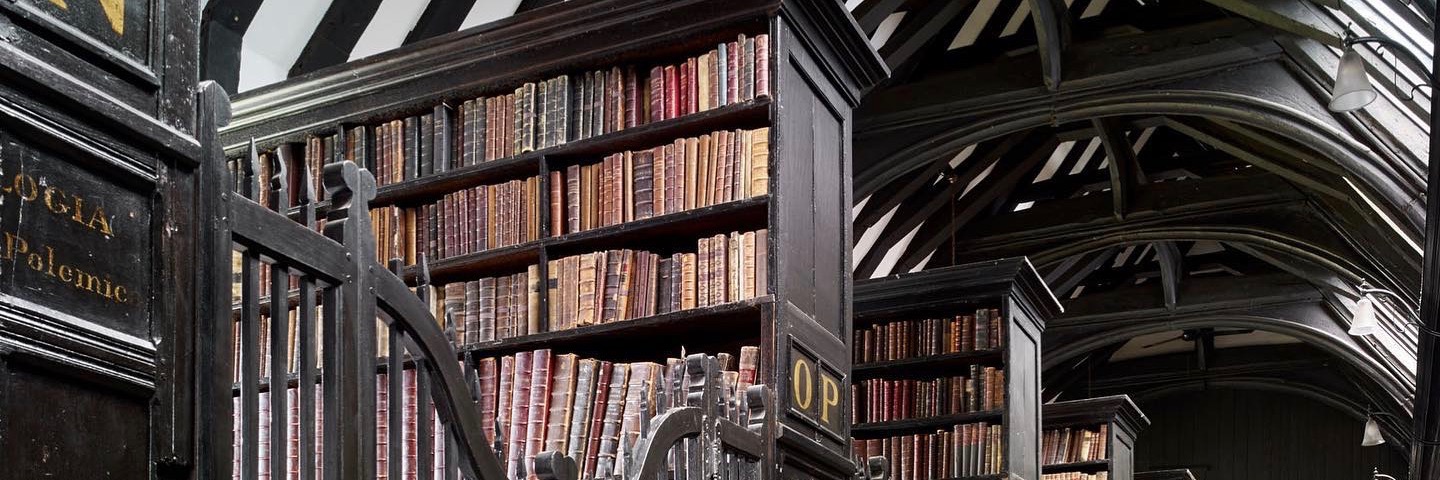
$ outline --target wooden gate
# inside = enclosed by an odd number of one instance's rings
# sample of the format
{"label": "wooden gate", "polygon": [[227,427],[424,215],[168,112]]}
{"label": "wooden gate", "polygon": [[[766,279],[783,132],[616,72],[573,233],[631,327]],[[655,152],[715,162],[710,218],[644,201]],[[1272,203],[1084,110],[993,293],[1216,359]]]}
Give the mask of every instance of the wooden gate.
{"label": "wooden gate", "polygon": [[[328,479],[405,478],[401,439],[387,441],[388,465],[377,473],[377,432],[402,432],[402,375],[389,375],[384,388],[391,413],[384,423],[376,423],[377,372],[403,372],[408,366],[416,371],[417,418],[429,420],[432,401],[445,439],[445,478],[454,478],[457,465],[467,478],[502,479],[503,474],[474,408],[460,408],[473,400],[456,353],[427,306],[424,274],[416,291],[376,260],[367,202],[375,197],[374,177],[348,160],[325,166],[322,183],[329,199],[322,217],[317,214],[316,192],[304,187],[292,209],[286,171],[288,159],[274,158],[267,179],[254,149],[234,170],[215,141],[203,167],[204,185],[199,203],[209,223],[205,229],[208,303],[218,306],[201,324],[199,369],[203,383],[201,418],[207,437],[200,456],[212,478]],[[201,97],[213,111],[228,112],[228,98],[211,84]],[[416,421],[418,452],[431,451],[431,421]],[[430,455],[417,455],[416,478],[435,478]],[[262,182],[272,182],[265,207],[257,196]],[[262,407],[268,411],[269,435],[262,434]],[[377,339],[388,339],[388,354],[381,358]],[[292,434],[286,435],[293,406],[297,423]],[[289,404],[288,385],[296,385],[295,405]],[[263,352],[260,338],[267,334],[273,340]],[[262,333],[262,316],[275,319]],[[260,463],[264,451],[272,452],[267,466]],[[312,185],[305,172],[299,172],[304,186]],[[298,367],[292,376],[288,358]]]}

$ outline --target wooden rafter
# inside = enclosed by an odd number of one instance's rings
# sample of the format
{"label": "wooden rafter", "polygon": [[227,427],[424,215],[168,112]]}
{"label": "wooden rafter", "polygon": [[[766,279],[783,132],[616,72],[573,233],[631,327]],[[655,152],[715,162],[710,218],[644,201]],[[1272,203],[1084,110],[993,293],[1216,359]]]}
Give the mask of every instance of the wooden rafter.
{"label": "wooden rafter", "polygon": [[225,1],[210,1],[205,5],[201,22],[202,50],[201,78],[215,81],[233,96],[237,92],[240,69],[240,56],[243,39],[264,0],[227,0]]}
{"label": "wooden rafter", "polygon": [[1059,90],[1062,77],[1062,67],[1065,46],[1069,43],[1070,30],[1068,8],[1062,0],[1027,0],[1030,5],[1035,25],[1039,56],[1046,88],[1052,92]]}
{"label": "wooden rafter", "polygon": [[362,34],[374,18],[382,0],[346,0],[331,3],[312,36],[289,71],[288,77],[295,77],[327,67],[346,62]]}
{"label": "wooden rafter", "polygon": [[1185,275],[1184,264],[1184,258],[1175,241],[1162,241],[1153,243],[1160,266],[1160,271],[1165,305],[1169,308],[1173,309],[1179,300],[1180,283]]}
{"label": "wooden rafter", "polygon": [[402,43],[406,45],[440,35],[457,31],[477,0],[431,0],[415,24]]}
{"label": "wooden rafter", "polygon": [[1066,260],[1046,277],[1047,282],[1055,294],[1064,298],[1090,275],[1111,261],[1120,250],[1119,246],[1112,246],[1104,249],[1085,253],[1081,255],[1073,256]]}
{"label": "wooden rafter", "polygon": [[1016,162],[999,162],[991,173],[968,194],[961,198],[959,208],[954,215],[939,222],[934,222],[938,228],[928,232],[922,230],[910,243],[897,265],[898,271],[907,271],[920,263],[946,240],[952,237],[963,227],[993,203],[996,199],[1009,194],[1039,164],[1049,157],[1058,143],[1052,137],[1035,145],[1035,149]]}
{"label": "wooden rafter", "polygon": [[907,0],[865,0],[852,11],[852,15],[867,35],[873,35],[885,18],[895,13],[900,6],[904,4]]}
{"label": "wooden rafter", "polygon": [[1167,117],[1166,126],[1194,139],[1282,177],[1290,181],[1314,191],[1347,202],[1350,197],[1345,193],[1304,172],[1297,170],[1282,162],[1288,160],[1292,163],[1297,161],[1289,159],[1274,159],[1260,155],[1236,142],[1229,140],[1210,122],[1198,119]]}
{"label": "wooden rafter", "polygon": [[1145,183],[1145,175],[1138,161],[1133,147],[1126,135],[1111,118],[1092,119],[1092,124],[1096,130],[1109,160],[1107,164],[1111,185],[1113,207],[1116,219],[1123,219],[1127,214],[1132,193],[1139,184]]}
{"label": "wooden rafter", "polygon": [[897,243],[923,222],[932,221],[943,218],[945,211],[943,207],[952,204],[963,189],[1026,138],[1025,134],[1014,134],[1003,139],[981,145],[956,169],[950,171],[941,182],[911,195],[898,205],[898,212],[885,227],[868,254],[857,263],[855,271],[858,278],[868,278],[873,274],[888,251]]}
{"label": "wooden rafter", "polygon": [[938,41],[949,41],[940,34],[947,26],[961,18],[961,13],[968,10],[975,0],[931,0],[913,12],[908,13],[892,36],[878,51],[892,70],[898,69],[928,44]]}

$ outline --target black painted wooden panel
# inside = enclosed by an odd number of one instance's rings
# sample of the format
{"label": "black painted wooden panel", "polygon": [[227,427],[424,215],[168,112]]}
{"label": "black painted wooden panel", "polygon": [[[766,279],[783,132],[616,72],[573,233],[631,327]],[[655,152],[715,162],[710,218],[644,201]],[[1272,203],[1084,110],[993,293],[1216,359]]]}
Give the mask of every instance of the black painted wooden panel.
{"label": "black painted wooden panel", "polygon": [[149,471],[149,435],[147,399],[127,392],[119,392],[72,377],[59,375],[53,370],[0,357],[0,465],[4,466],[0,477],[18,479],[146,479]]}
{"label": "black painted wooden panel", "polygon": [[1303,397],[1267,392],[1222,389],[1171,396],[1143,402],[1140,407],[1152,421],[1151,426],[1140,434],[1136,446],[1134,469],[1140,471],[1188,467],[1198,480],[1348,480],[1368,478],[1372,468],[1379,467],[1380,471],[1404,479],[1408,466],[1391,444],[1374,447],[1360,447],[1364,421]]}

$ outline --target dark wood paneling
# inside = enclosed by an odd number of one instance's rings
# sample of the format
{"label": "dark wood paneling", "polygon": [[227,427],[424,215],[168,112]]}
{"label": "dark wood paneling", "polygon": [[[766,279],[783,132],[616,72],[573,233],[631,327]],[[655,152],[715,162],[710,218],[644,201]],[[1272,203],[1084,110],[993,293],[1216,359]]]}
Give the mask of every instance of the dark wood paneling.
{"label": "dark wood paneling", "polygon": [[1151,426],[1140,434],[1135,453],[1135,471],[1177,468],[1189,468],[1198,480],[1345,480],[1368,478],[1372,468],[1378,467],[1381,472],[1405,479],[1406,463],[1392,446],[1360,447],[1363,421],[1309,399],[1282,394],[1241,390],[1213,390],[1183,395],[1164,397],[1142,404],[1141,408],[1152,421]]}
{"label": "dark wood paneling", "polygon": [[0,420],[0,465],[4,465],[4,477],[17,479],[70,478],[78,479],[143,478],[149,469],[149,435],[148,399],[130,392],[119,392],[73,377],[59,375],[51,368],[12,361],[15,357],[0,357]]}

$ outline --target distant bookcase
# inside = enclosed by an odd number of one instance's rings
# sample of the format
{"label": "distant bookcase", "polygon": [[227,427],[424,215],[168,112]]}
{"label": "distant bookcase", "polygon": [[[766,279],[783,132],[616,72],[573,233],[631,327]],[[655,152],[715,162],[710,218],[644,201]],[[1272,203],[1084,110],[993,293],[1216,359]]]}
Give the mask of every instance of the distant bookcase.
{"label": "distant bookcase", "polygon": [[[765,461],[822,478],[849,477],[856,469],[847,456],[850,316],[850,114],[864,93],[889,73],[841,4],[827,0],[576,0],[546,7],[243,94],[234,98],[235,117],[221,135],[230,156],[240,158],[252,140],[264,154],[286,164],[292,191],[314,190],[321,164],[351,159],[377,174],[378,194],[371,203],[380,254],[403,260],[406,280],[416,281],[422,256],[429,267],[436,314],[456,332],[456,347],[471,369],[475,360],[544,348],[615,362],[660,362],[682,351],[736,354],[745,344],[761,347],[757,383],[773,385],[765,442],[774,457]],[[706,171],[688,193],[663,190],[657,169],[671,154],[692,159]],[[327,206],[318,191],[312,197],[322,212]]]}
{"label": "distant bookcase", "polygon": [[1135,480],[1133,448],[1137,437],[1150,421],[1126,395],[1119,395],[1046,404],[1043,408],[1042,458],[1044,478],[1055,480]]}
{"label": "distant bookcase", "polygon": [[[1060,306],[1027,259],[1017,258],[950,267],[856,282],[853,399],[855,417],[875,420],[856,424],[850,429],[855,440],[854,455],[889,457],[892,478],[921,480],[941,478],[1040,478],[1038,431],[1040,424],[1039,373],[1040,342],[1045,322],[1060,311]],[[929,394],[929,400],[916,402],[911,391]],[[944,401],[947,407],[913,409]]]}

